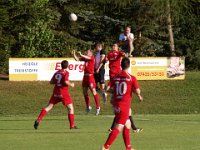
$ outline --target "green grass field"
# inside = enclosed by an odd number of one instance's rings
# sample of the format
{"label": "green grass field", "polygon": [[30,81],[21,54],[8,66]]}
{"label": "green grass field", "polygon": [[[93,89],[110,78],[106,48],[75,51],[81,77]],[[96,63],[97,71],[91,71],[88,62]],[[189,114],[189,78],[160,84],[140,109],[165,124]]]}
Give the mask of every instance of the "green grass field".
{"label": "green grass field", "polygon": [[[0,79],[0,149],[5,150],[53,150],[57,149],[62,150],[98,150],[104,143],[107,138],[108,134],[107,130],[109,129],[113,118],[112,113],[112,108],[109,102],[104,106],[100,95],[100,97],[102,110],[100,116],[95,116],[94,111],[90,114],[86,116],[85,109],[85,103],[82,95],[81,86],[81,82],[75,82],[75,88],[70,88],[70,92],[74,102],[76,118],[75,119],[77,126],[81,129],[75,130],[69,130],[66,110],[63,108],[62,104],[58,104],[43,120],[38,130],[33,130],[33,124],[41,110],[47,103],[51,95],[53,87],[47,82],[12,82]],[[139,134],[131,133],[132,146],[138,150],[200,150],[200,144],[200,72],[186,72],[186,80],[176,81],[139,81],[140,86],[144,100],[145,101],[141,103],[134,95],[132,103],[133,114],[137,126],[144,128],[143,132]],[[120,135],[111,147],[111,150],[121,150],[125,149],[121,135]],[[91,98],[93,109],[94,107],[94,100]]]}
{"label": "green grass field", "polygon": [[[109,129],[113,116],[108,115],[95,117],[94,115],[80,115],[76,116],[76,124],[81,128],[76,130],[70,130],[66,116],[54,116],[48,115],[41,123],[38,130],[33,130],[33,122],[36,117],[23,117],[19,116],[11,117],[0,117],[0,146],[2,150],[53,150],[57,149],[62,150],[99,150],[100,146],[104,143],[108,135],[107,129]],[[200,145],[199,141],[200,137],[200,115],[136,115],[135,118],[137,125],[143,127],[144,131],[138,134],[131,133],[131,139],[133,147],[138,150],[200,150]],[[113,144],[110,150],[124,150],[125,148],[121,134]]]}

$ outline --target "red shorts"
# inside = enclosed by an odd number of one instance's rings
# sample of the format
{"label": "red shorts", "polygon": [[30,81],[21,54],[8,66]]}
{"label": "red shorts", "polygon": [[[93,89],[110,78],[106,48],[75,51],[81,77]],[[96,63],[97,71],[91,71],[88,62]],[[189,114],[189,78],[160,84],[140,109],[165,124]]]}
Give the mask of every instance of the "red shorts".
{"label": "red shorts", "polygon": [[55,94],[52,95],[49,102],[50,104],[54,104],[54,105],[60,102],[62,102],[64,106],[66,106],[70,104],[74,104],[73,103],[71,96],[67,93],[66,93],[61,96],[59,96]]}
{"label": "red shorts", "polygon": [[126,107],[128,106],[114,106],[114,111],[116,118],[116,123],[119,124],[125,125],[127,121],[129,118],[129,108]]}
{"label": "red shorts", "polygon": [[93,89],[94,88],[96,88],[96,83],[93,75],[89,75],[91,76],[84,76],[83,79],[82,83],[82,87],[89,87]]}

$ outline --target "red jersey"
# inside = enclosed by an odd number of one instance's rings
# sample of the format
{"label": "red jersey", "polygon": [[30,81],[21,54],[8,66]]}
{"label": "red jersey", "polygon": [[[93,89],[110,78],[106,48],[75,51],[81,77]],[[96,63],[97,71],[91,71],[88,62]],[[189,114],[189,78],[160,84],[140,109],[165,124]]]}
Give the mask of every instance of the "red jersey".
{"label": "red jersey", "polygon": [[95,57],[94,56],[90,56],[90,59],[81,58],[80,61],[84,61],[85,62],[84,69],[84,73],[94,74],[94,69],[95,61]]}
{"label": "red jersey", "polygon": [[107,58],[109,62],[109,68],[112,69],[112,68],[115,69],[113,68],[121,69],[121,57],[125,56],[123,55],[125,54],[121,51],[117,51],[113,50],[112,51],[108,53]]}
{"label": "red jersey", "polygon": [[65,95],[67,91],[68,94],[68,85],[65,84],[65,80],[66,81],[70,80],[68,79],[69,77],[69,72],[64,69],[61,69],[56,72],[54,74],[52,78],[52,79],[54,82],[55,83],[56,83],[54,87],[53,93],[55,94],[53,95]]}
{"label": "red jersey", "polygon": [[119,106],[121,105],[126,106],[127,109],[129,109],[131,104],[132,96],[132,94],[133,90],[139,88],[138,83],[136,78],[128,73],[127,73],[123,71],[122,72],[115,76],[111,83],[111,87],[113,87],[114,91],[114,106]]}

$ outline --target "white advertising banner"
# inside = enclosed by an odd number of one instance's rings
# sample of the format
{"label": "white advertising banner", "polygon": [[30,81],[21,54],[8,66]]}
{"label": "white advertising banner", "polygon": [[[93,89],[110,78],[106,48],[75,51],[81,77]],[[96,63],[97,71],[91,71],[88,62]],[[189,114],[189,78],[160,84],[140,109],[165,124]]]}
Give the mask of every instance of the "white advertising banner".
{"label": "white advertising banner", "polygon": [[[75,80],[79,81],[82,80],[84,71],[84,62],[80,61],[76,61],[72,58],[9,58],[9,80],[12,81],[38,81],[36,80],[45,81],[50,80],[53,75],[57,70],[61,69],[61,60],[68,60],[69,64],[67,69],[70,73],[69,80]],[[129,70],[129,73],[135,76],[139,80],[174,80],[185,79],[185,61],[184,57],[138,57],[136,58],[131,58],[131,66]],[[109,72],[108,63],[106,63],[105,68],[105,80],[109,80]]]}
{"label": "white advertising banner", "polygon": [[24,81],[43,80],[50,80],[53,75],[57,70],[61,69],[61,61],[66,59],[69,63],[68,70],[70,74],[69,79],[70,80],[82,80],[84,69],[84,62],[78,61],[73,60],[75,59],[67,58],[26,58],[28,59],[22,58],[10,58],[9,61],[9,80],[14,81]]}

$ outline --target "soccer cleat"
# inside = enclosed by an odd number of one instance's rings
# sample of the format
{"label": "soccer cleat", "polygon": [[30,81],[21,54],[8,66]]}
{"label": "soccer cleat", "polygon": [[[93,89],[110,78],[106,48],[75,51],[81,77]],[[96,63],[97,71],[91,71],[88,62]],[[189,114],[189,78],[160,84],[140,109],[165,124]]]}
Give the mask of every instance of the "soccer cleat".
{"label": "soccer cleat", "polygon": [[112,131],[111,127],[108,131],[110,134]]}
{"label": "soccer cleat", "polygon": [[92,111],[92,107],[90,105],[87,109],[86,107],[86,112],[88,113]]}
{"label": "soccer cleat", "polygon": [[34,127],[37,131],[39,124],[40,123],[36,120],[34,124]]}
{"label": "soccer cleat", "polygon": [[69,128],[71,129],[80,129],[76,126],[72,127]]}
{"label": "soccer cleat", "polygon": [[96,116],[98,116],[100,112],[100,107],[96,109]]}
{"label": "soccer cleat", "polygon": [[104,92],[102,93],[104,104],[107,102],[107,93]]}
{"label": "soccer cleat", "polygon": [[135,133],[139,133],[143,131],[143,128],[138,128],[135,130],[132,131]]}
{"label": "soccer cleat", "polygon": [[110,150],[105,148],[104,147],[104,146],[99,149],[101,150]]}

